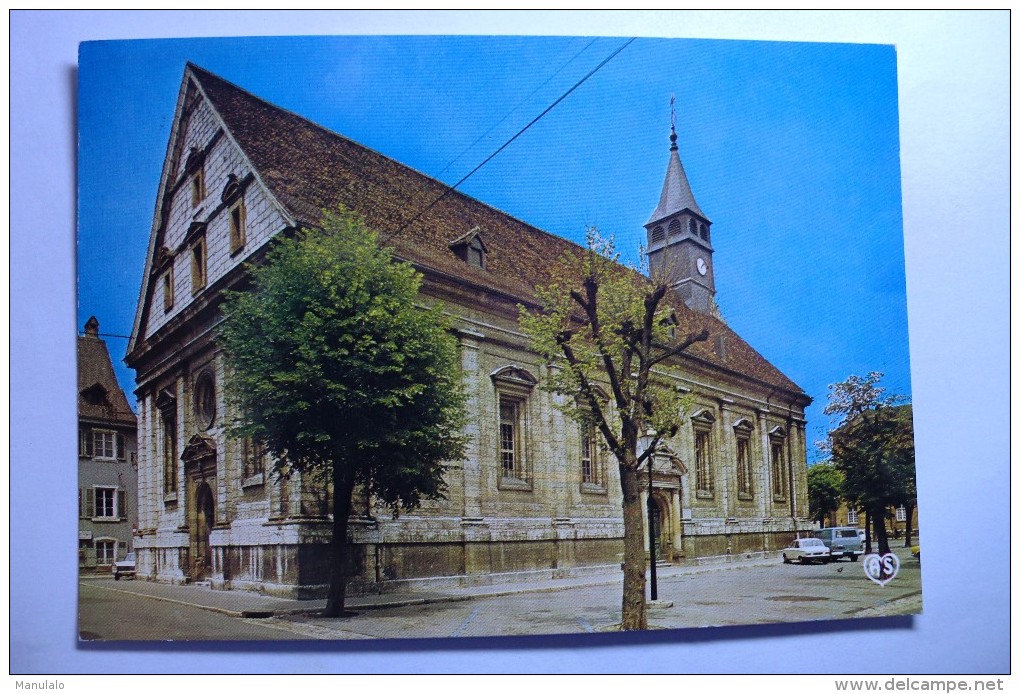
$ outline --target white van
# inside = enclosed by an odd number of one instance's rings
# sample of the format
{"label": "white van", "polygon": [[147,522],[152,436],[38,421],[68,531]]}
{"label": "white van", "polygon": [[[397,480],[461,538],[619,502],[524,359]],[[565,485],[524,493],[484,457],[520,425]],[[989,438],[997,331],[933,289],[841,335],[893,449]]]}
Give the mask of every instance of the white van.
{"label": "white van", "polygon": [[835,561],[844,556],[852,561],[856,561],[865,551],[856,527],[832,527],[814,531],[814,537],[821,539],[830,551],[830,561]]}

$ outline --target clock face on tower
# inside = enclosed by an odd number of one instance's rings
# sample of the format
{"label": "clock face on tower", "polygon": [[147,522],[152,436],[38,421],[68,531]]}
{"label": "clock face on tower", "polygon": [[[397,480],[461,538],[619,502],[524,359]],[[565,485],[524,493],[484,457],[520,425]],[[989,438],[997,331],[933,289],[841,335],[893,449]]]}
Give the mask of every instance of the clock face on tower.
{"label": "clock face on tower", "polygon": [[706,263],[704,259],[699,257],[696,262],[698,272],[703,276],[707,274],[707,270],[708,268]]}

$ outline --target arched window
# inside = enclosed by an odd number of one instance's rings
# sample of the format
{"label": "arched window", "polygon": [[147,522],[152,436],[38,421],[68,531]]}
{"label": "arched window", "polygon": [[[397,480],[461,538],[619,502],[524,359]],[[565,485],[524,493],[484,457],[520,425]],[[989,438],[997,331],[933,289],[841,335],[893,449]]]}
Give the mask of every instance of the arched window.
{"label": "arched window", "polygon": [[201,428],[208,429],[213,425],[216,417],[216,400],[215,383],[213,375],[210,371],[204,371],[197,377],[195,388],[195,410],[196,420]]}
{"label": "arched window", "polygon": [[697,224],[693,218],[688,220],[688,224],[689,232],[693,235],[697,235]]}
{"label": "arched window", "polygon": [[700,238],[706,241],[710,240],[709,239],[708,228],[706,224],[702,223],[700,226]]}
{"label": "arched window", "polygon": [[650,243],[657,243],[661,242],[665,240],[665,229],[661,226],[657,226],[651,231]]}
{"label": "arched window", "polygon": [[680,235],[682,232],[682,224],[679,219],[675,219],[670,222],[668,229],[670,237]]}

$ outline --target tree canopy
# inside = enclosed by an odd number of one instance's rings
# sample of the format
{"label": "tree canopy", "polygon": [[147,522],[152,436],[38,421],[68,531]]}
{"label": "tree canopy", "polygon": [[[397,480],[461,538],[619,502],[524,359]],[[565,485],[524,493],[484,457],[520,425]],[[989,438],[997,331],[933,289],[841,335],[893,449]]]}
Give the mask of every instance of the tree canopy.
{"label": "tree canopy", "polygon": [[839,508],[844,480],[843,475],[831,462],[816,463],[807,469],[807,479],[810,515],[812,519],[820,522],[824,528],[826,519]]}
{"label": "tree canopy", "polygon": [[836,417],[836,427],[828,433],[833,465],[843,474],[842,496],[851,506],[865,510],[874,525],[881,553],[889,552],[884,520],[887,507],[904,503],[915,496],[915,477],[912,408],[904,402],[905,396],[886,394],[886,389],[879,385],[883,373],[871,372],[864,377],[853,375],[846,380],[829,386],[829,403],[824,412]]}
{"label": "tree canopy", "polygon": [[[520,325],[532,340],[534,348],[552,367],[545,388],[565,397],[560,405],[567,415],[596,429],[618,462],[623,500],[624,534],[624,581],[622,629],[646,629],[643,525],[638,470],[642,464],[650,464],[659,444],[677,433],[683,413],[690,401],[665,374],[665,363],[698,341],[707,339],[707,331],[685,333],[666,297],[670,287],[664,277],[648,278],[619,264],[614,242],[591,227],[587,234],[587,247],[564,257],[552,282],[536,290],[540,309],[533,312],[520,307]],[[650,432],[651,439],[640,451],[639,439]]]}
{"label": "tree canopy", "polygon": [[443,496],[445,462],[463,457],[462,423],[464,398],[460,388],[456,341],[439,306],[425,307],[418,302],[421,277],[409,264],[397,262],[355,215],[341,209],[324,215],[321,228],[300,230],[296,235],[274,239],[263,263],[250,268],[250,290],[227,292],[218,338],[226,358],[228,392],[238,417],[231,433],[261,441],[274,458],[276,474],[285,476],[296,472],[328,472],[334,495],[333,573],[327,612],[342,613],[347,514],[355,485],[394,508],[415,508],[423,499]]}

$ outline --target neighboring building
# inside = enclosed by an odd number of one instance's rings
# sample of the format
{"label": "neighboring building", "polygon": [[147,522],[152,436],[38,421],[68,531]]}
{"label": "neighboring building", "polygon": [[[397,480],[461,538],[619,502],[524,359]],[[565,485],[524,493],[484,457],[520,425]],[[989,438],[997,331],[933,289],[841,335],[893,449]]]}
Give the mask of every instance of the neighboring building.
{"label": "neighboring building", "polygon": [[78,405],[79,427],[78,501],[79,515],[79,569],[86,571],[105,571],[132,548],[133,532],[137,522],[137,491],[136,418],[123,391],[117,382],[106,344],[98,335],[99,323],[93,315],[85,325],[85,334],[78,337]]}
{"label": "neighboring building", "polygon": [[[904,538],[907,530],[908,512],[910,515],[910,528],[912,537],[919,537],[918,512],[916,505],[909,509],[904,505],[888,507],[885,521],[888,534],[890,540]],[[866,513],[850,508],[844,501],[838,510],[829,516],[826,523],[827,527],[838,526],[850,526],[865,529]]]}
{"label": "neighboring building", "polygon": [[[468,455],[450,466],[447,497],[396,517],[363,497],[351,525],[353,591],[381,591],[423,580],[489,582],[620,565],[623,525],[617,468],[591,434],[563,416],[542,386],[548,370],[517,327],[517,304],[534,304],[534,288],[550,280],[556,260],[575,245],[477,201],[374,151],[274,106],[191,64],[185,69],[158,194],[143,282],[127,361],[137,372],[140,432],[138,574],[163,582],[207,581],[214,587],[251,589],[296,596],[320,595],[327,582],[328,496],[317,481],[297,474],[282,482],[271,476],[272,464],[258,447],[226,435],[223,361],[213,338],[224,290],[240,286],[244,262],[259,261],[266,243],[277,234],[318,224],[322,211],[342,204],[359,214],[424,275],[422,300],[443,301],[454,318],[470,412]],[[804,409],[812,400],[717,317],[709,218],[695,203],[672,136],[666,182],[647,229],[652,265],[672,271],[679,330],[708,328],[712,336],[676,361],[675,383],[695,394],[696,406],[653,469],[658,553],[674,561],[752,555],[780,548],[799,531],[809,530]]]}

